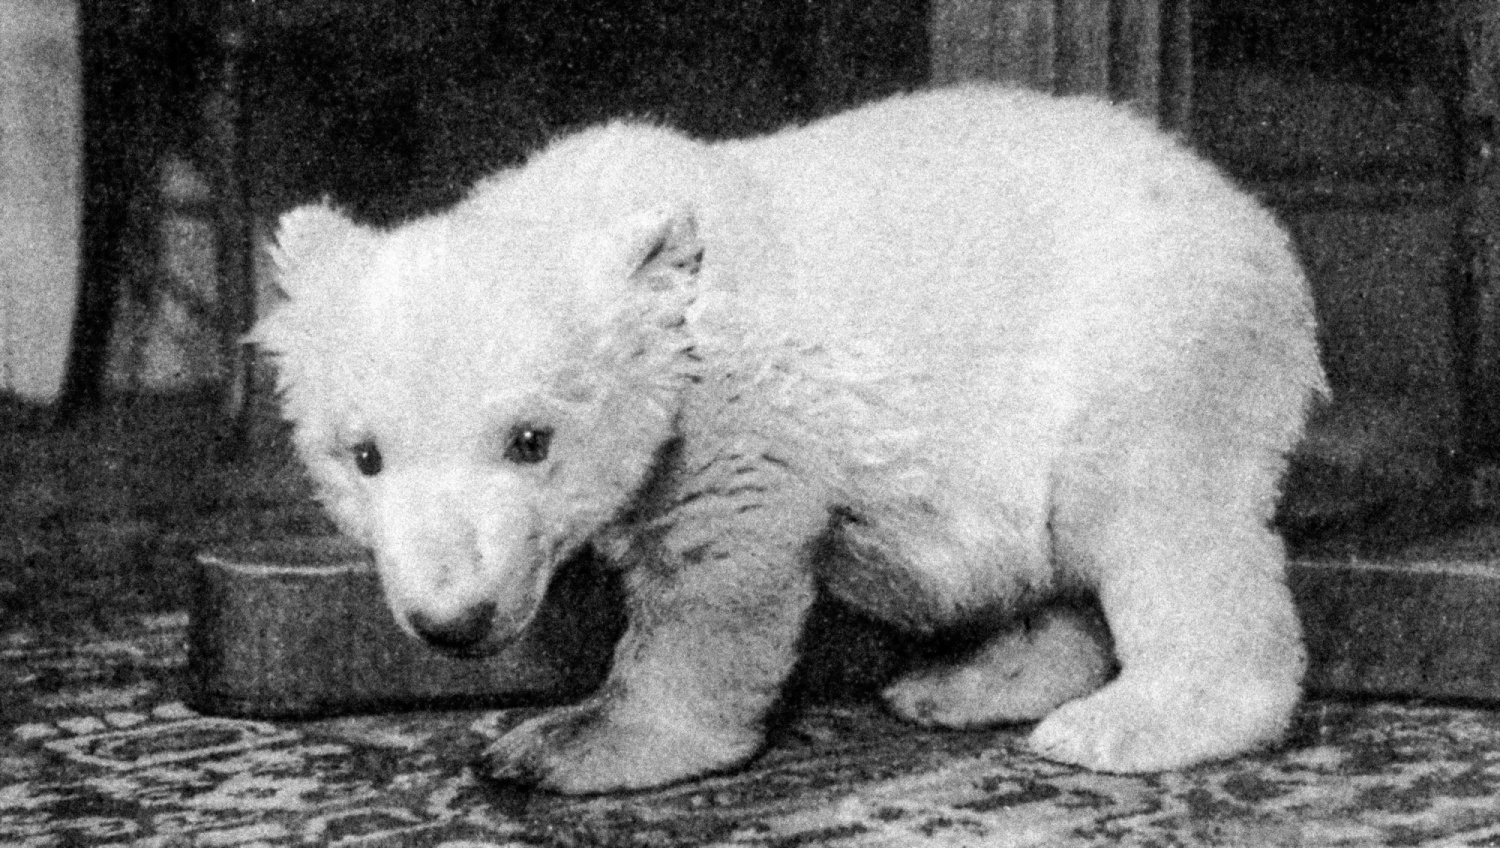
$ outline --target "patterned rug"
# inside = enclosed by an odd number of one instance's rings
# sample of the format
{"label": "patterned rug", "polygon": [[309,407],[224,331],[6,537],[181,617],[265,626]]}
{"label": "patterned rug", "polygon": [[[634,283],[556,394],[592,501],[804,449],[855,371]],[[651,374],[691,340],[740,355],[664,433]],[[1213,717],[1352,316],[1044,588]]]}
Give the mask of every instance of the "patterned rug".
{"label": "patterned rug", "polygon": [[1500,713],[1469,707],[1314,699],[1302,708],[1289,743],[1274,751],[1187,772],[1144,777],[1097,775],[1035,759],[1020,749],[1021,731],[958,733],[924,731],[893,721],[872,704],[821,704],[802,710],[761,759],[739,774],[633,796],[565,799],[496,788],[477,780],[467,765],[486,745],[532,710],[415,712],[294,722],[249,721],[199,714],[184,706],[186,615],[143,616],[128,632],[101,637],[44,638],[15,631],[0,641],[0,846],[278,846],[282,845],[501,846],[803,846],[1256,845],[1500,845]]}

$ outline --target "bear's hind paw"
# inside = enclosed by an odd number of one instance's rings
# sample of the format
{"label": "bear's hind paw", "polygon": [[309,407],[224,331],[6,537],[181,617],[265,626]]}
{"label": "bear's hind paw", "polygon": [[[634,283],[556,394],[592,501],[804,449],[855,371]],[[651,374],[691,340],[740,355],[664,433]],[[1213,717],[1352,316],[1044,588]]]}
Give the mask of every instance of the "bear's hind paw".
{"label": "bear's hind paw", "polygon": [[905,676],[882,693],[887,706],[898,715],[917,724],[960,729],[1038,720],[1065,702],[1088,695],[1105,684],[1115,669],[1107,631],[1097,617],[1085,610],[1062,606],[1039,611],[1025,622],[992,638],[974,653],[955,662],[932,665]]}
{"label": "bear's hind paw", "polygon": [[1231,685],[1232,675],[1201,687],[1149,685],[1123,676],[1093,695],[1063,705],[1039,723],[1028,738],[1028,748],[1043,758],[1105,772],[1134,773],[1167,771],[1228,758],[1275,742],[1284,730],[1297,699],[1296,684],[1277,686],[1268,683]]}

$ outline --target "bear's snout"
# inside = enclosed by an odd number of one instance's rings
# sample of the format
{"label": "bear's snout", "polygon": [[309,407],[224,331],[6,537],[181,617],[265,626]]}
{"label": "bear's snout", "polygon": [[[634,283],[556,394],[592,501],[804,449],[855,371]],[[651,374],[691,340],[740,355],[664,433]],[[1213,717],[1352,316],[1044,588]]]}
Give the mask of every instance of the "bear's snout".
{"label": "bear's snout", "polygon": [[497,605],[491,600],[466,607],[454,615],[445,617],[433,616],[422,610],[411,611],[407,617],[412,630],[430,645],[446,651],[461,652],[473,648],[486,639],[492,631]]}
{"label": "bear's snout", "polygon": [[556,563],[538,553],[525,485],[503,475],[487,476],[471,468],[385,469],[369,495],[377,529],[372,540],[376,568],[391,612],[402,630],[441,650],[471,656],[490,654],[512,641],[528,626],[545,596]]}

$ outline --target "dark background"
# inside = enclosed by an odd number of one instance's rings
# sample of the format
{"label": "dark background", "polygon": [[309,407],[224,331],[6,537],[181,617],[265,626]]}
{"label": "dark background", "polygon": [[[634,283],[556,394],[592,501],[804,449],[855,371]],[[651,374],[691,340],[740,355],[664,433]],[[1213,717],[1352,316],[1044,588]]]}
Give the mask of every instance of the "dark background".
{"label": "dark background", "polygon": [[[148,290],[160,280],[157,222],[172,213],[159,195],[162,163],[176,156],[214,175],[222,154],[215,131],[231,121],[242,139],[243,180],[253,218],[264,223],[296,204],[325,197],[369,222],[389,223],[452,203],[476,177],[520,159],[558,131],[622,114],[664,121],[709,138],[757,133],[924,83],[928,75],[927,4],[900,0],[640,0],[513,0],[509,2],[342,0],[199,3],[186,0],[85,0],[81,12],[86,89],[85,287],[109,301]],[[1275,206],[1303,251],[1320,313],[1324,357],[1339,403],[1319,413],[1288,484],[1282,519],[1295,543],[1326,551],[1326,538],[1406,538],[1453,525],[1470,511],[1454,376],[1452,290],[1460,161],[1452,107],[1466,89],[1450,4],[1394,0],[1202,0],[1193,4],[1193,108],[1183,136]],[[224,74],[232,53],[239,76],[231,98]]]}
{"label": "dark background", "polygon": [[[711,137],[764,131],[861,100],[921,85],[927,76],[926,3],[905,0],[818,4],[804,0],[644,0],[627,4],[600,0],[481,2],[462,0],[408,3],[397,0],[262,0],[256,3],[85,1],[85,59],[91,69],[93,124],[109,128],[96,138],[124,166],[97,176],[95,191],[129,191],[133,171],[149,167],[165,146],[210,156],[202,136],[216,87],[217,34],[239,13],[249,37],[244,74],[252,184],[259,204],[272,208],[327,194],[377,219],[399,216],[450,202],[475,176],[516,159],[560,128],[620,115],[654,117]],[[1399,90],[1449,73],[1448,31],[1441,4],[1401,0],[1204,0],[1193,5],[1200,111],[1220,109],[1223,91],[1204,90],[1201,83],[1227,69],[1260,69]],[[1236,171],[1253,166],[1221,156]]]}

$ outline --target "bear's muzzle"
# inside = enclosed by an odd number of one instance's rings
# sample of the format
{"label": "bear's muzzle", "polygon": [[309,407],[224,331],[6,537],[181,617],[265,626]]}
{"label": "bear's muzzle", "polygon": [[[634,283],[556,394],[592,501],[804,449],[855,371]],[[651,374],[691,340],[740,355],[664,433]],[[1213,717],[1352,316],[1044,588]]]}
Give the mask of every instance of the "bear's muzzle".
{"label": "bear's muzzle", "polygon": [[438,617],[421,610],[415,610],[407,614],[407,619],[413,632],[434,647],[450,653],[467,654],[474,652],[493,633],[496,605],[493,601],[485,601],[461,610],[455,615],[447,617]]}

